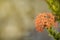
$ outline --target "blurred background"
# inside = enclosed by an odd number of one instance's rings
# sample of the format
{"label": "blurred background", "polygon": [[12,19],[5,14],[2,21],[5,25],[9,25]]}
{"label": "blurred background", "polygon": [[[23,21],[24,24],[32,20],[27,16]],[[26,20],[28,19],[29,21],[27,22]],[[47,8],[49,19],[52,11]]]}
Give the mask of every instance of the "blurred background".
{"label": "blurred background", "polygon": [[52,40],[52,38],[48,36],[48,34],[46,30],[43,31],[45,32],[41,32],[41,33],[36,31],[35,29],[34,20],[37,15],[42,12],[50,12],[50,11],[46,2],[44,1],[46,0],[0,0],[0,40]]}

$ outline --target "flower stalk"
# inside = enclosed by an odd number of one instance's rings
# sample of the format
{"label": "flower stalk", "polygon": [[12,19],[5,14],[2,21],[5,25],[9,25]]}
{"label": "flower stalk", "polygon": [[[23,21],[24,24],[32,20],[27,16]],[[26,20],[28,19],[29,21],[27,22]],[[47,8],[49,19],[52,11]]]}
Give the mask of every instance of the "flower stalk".
{"label": "flower stalk", "polygon": [[53,37],[54,39],[55,40],[60,40],[60,33],[55,30],[51,27],[52,28],[48,29],[47,30],[49,34],[49,36]]}

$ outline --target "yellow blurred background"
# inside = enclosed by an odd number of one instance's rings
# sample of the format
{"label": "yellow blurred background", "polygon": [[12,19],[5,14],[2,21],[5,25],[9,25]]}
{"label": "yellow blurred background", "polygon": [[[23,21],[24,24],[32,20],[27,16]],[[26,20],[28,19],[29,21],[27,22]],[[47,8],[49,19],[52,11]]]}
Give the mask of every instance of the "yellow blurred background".
{"label": "yellow blurred background", "polygon": [[[25,37],[30,35],[30,33],[34,33],[35,26],[34,26],[34,20],[36,16],[41,12],[50,12],[50,10],[48,9],[48,7],[46,3],[45,0],[0,0],[0,40],[33,40],[28,37],[27,37],[27,39],[24,39]],[[41,40],[44,40],[44,39],[41,39]],[[37,33],[35,32],[35,33]],[[36,35],[36,34],[35,34]],[[34,40],[35,40],[35,39]],[[38,40],[38,39],[37,39]],[[47,40],[48,40],[48,39]]]}

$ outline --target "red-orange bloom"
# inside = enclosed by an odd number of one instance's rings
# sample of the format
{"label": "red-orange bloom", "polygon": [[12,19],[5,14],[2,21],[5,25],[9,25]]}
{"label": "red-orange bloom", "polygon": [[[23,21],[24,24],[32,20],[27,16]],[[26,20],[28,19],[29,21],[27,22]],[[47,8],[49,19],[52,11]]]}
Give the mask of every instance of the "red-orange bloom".
{"label": "red-orange bloom", "polygon": [[55,18],[53,14],[51,13],[41,13],[36,17],[35,22],[36,30],[40,32],[42,32],[44,28],[48,28],[48,29],[52,26],[56,25]]}

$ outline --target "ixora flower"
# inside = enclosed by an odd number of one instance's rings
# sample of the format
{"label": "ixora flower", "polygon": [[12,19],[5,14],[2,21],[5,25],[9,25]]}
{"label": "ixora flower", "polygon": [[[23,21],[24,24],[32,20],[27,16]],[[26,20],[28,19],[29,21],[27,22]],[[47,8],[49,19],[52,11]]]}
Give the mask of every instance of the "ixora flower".
{"label": "ixora flower", "polygon": [[44,12],[42,13],[41,13],[36,17],[35,22],[36,29],[38,32],[42,32],[44,28],[46,28],[50,29],[52,25],[53,26],[57,26],[57,22],[55,21],[55,17],[52,13]]}

